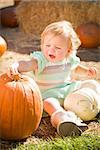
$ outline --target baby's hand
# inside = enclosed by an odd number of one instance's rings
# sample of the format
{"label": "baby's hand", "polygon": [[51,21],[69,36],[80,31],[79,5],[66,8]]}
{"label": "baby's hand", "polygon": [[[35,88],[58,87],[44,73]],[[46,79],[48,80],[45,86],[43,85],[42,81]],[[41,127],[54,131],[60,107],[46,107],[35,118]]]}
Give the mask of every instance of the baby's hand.
{"label": "baby's hand", "polygon": [[10,68],[10,74],[13,75],[18,75],[20,73],[18,71],[19,63],[15,62],[17,63],[13,63]]}
{"label": "baby's hand", "polygon": [[89,69],[88,67],[87,74],[90,78],[96,78],[97,74],[97,72],[96,68],[92,67],[90,67]]}

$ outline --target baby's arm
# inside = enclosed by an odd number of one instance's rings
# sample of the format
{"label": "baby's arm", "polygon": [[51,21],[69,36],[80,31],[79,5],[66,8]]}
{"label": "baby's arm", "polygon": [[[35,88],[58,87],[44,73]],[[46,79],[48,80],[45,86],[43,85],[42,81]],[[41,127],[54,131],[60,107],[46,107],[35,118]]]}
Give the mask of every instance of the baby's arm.
{"label": "baby's arm", "polygon": [[76,73],[88,76],[88,77],[95,78],[97,74],[97,72],[96,68],[92,67],[86,67],[82,65],[78,65],[78,66],[75,70]]}
{"label": "baby's arm", "polygon": [[37,60],[33,58],[32,59],[27,61],[23,61],[23,60],[12,64],[10,70],[11,74],[17,74],[23,72],[35,71],[37,68]]}

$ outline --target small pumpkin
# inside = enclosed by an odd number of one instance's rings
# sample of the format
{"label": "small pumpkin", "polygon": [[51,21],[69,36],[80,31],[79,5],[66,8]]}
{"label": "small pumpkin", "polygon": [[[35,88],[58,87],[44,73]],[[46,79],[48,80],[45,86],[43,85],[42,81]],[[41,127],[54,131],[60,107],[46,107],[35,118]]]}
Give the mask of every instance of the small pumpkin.
{"label": "small pumpkin", "polygon": [[99,96],[98,98],[96,94],[92,89],[88,88],[84,88],[80,89],[76,91],[71,94],[69,94],[66,98],[64,102],[64,108],[67,110],[69,110],[73,112],[79,117],[83,120],[86,121],[88,121],[94,119],[99,112],[100,112],[99,101]]}
{"label": "small pumpkin", "polygon": [[95,48],[99,46],[100,44],[100,25],[96,23],[92,22],[88,22],[90,23],[86,23],[82,24],[76,28],[76,32],[78,35],[82,43],[81,46],[85,48]]}
{"label": "small pumpkin", "polygon": [[1,11],[1,25],[7,27],[12,27],[10,28],[14,27],[17,27],[18,26],[18,22],[16,16],[15,10],[15,6],[9,6],[11,7],[3,8]]}
{"label": "small pumpkin", "polygon": [[7,49],[7,44],[3,37],[0,36],[0,56],[4,55],[3,54]]}
{"label": "small pumpkin", "polygon": [[42,116],[43,108],[42,99],[41,94],[37,85],[33,79],[29,77],[24,75],[19,76],[13,76],[13,77],[5,73],[0,76],[0,138],[4,139],[5,140],[20,140],[26,138],[34,132],[38,127]]}

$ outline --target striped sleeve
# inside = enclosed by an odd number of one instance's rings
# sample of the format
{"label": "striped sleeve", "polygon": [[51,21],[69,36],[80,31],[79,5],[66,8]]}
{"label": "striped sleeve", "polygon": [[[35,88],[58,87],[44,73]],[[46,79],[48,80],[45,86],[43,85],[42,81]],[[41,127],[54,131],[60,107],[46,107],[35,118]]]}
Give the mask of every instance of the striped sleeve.
{"label": "striped sleeve", "polygon": [[68,61],[71,65],[71,70],[75,69],[80,63],[80,58],[75,55],[77,54],[73,54],[72,57],[71,55]]}
{"label": "striped sleeve", "polygon": [[48,62],[46,58],[45,57],[42,52],[38,51],[31,53],[31,57],[33,57],[37,60],[38,64],[38,68],[37,73],[41,73],[46,65],[47,61]]}

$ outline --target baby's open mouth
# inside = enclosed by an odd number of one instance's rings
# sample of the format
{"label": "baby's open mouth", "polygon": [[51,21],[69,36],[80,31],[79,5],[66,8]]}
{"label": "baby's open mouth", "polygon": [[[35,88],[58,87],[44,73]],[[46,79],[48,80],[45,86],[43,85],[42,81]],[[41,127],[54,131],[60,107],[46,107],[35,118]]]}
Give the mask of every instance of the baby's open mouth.
{"label": "baby's open mouth", "polygon": [[52,59],[56,58],[55,57],[54,55],[50,54],[49,53],[49,57]]}

